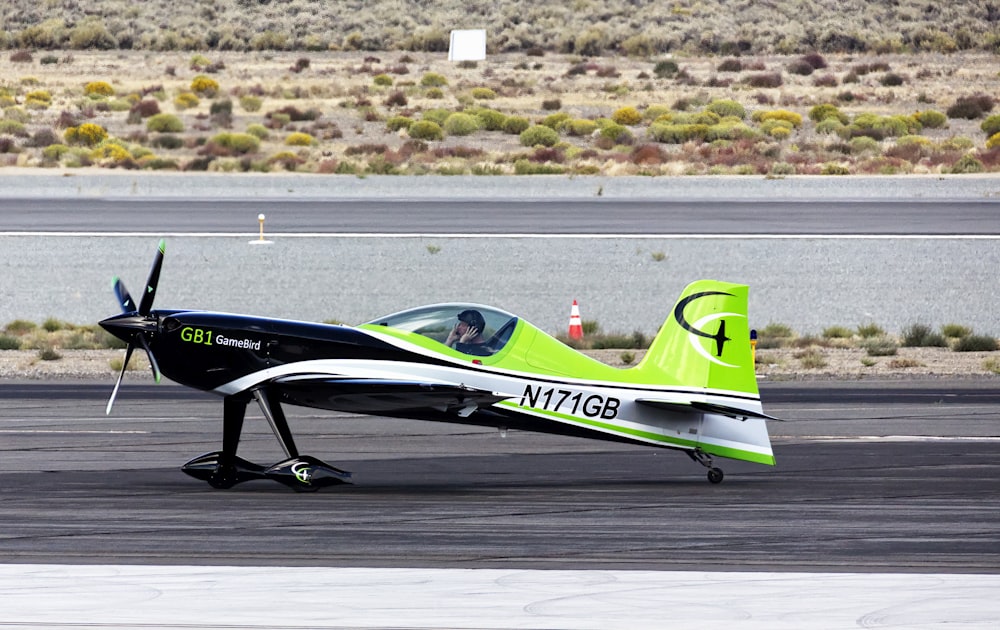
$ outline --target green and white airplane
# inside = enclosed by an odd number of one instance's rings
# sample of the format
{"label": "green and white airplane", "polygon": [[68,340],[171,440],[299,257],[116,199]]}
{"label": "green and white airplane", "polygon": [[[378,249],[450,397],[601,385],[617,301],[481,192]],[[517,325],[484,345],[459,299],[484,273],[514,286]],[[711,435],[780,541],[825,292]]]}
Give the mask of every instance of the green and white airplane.
{"label": "green and white airplane", "polygon": [[[614,368],[580,353],[517,316],[492,307],[473,304],[439,304],[402,311],[353,327],[207,311],[151,309],[165,252],[162,240],[139,305],[116,277],[114,287],[123,312],[99,323],[127,344],[125,365],[136,347],[145,349],[157,381],[162,375],[187,386],[216,393],[223,398],[223,449],[194,458],[182,470],[221,489],[252,479],[273,479],[303,492],[346,481],[351,474],[298,452],[281,405],[286,404],[322,409],[578,436],[679,450],[707,468],[710,482],[721,483],[724,472],[713,464],[713,456],[773,465],[774,458],[758,389],[748,323],[748,286],[704,279],[686,287],[640,363],[631,368]],[[247,405],[256,399],[288,458],[272,465],[255,464],[236,455]],[[110,412],[126,369],[124,365],[106,409]]]}

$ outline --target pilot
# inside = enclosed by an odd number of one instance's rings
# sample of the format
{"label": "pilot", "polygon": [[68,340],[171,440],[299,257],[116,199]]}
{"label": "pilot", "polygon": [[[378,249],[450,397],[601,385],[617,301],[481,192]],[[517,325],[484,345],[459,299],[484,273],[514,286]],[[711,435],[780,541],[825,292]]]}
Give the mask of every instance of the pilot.
{"label": "pilot", "polygon": [[492,354],[486,345],[486,341],[482,334],[485,327],[485,319],[479,311],[468,308],[457,315],[458,321],[449,334],[445,342],[446,345],[466,354],[485,356]]}

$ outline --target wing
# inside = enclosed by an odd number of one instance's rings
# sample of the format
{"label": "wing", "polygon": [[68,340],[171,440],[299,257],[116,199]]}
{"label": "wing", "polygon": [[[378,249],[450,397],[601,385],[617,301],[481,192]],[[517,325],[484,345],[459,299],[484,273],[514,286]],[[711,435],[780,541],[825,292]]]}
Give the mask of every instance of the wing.
{"label": "wing", "polygon": [[278,378],[270,386],[281,393],[283,402],[309,407],[368,414],[384,414],[431,409],[466,417],[481,407],[486,407],[512,396],[469,387],[459,384],[428,383],[415,381],[360,378],[339,378],[326,375],[295,375]]}
{"label": "wing", "polygon": [[672,401],[652,399],[636,399],[637,403],[656,408],[683,413],[693,413],[691,412],[718,414],[732,418],[742,420],[750,417],[776,421],[781,421],[780,419],[763,413],[729,406],[697,401]]}

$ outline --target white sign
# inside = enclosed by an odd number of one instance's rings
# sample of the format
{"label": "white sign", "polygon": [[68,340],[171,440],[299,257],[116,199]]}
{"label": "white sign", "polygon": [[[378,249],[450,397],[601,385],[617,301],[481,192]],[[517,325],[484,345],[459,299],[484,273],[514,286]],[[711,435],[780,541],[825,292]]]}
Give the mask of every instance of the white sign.
{"label": "white sign", "polygon": [[451,30],[449,53],[448,57],[449,61],[480,60],[485,60],[486,56],[486,33],[484,29],[478,29],[474,30]]}

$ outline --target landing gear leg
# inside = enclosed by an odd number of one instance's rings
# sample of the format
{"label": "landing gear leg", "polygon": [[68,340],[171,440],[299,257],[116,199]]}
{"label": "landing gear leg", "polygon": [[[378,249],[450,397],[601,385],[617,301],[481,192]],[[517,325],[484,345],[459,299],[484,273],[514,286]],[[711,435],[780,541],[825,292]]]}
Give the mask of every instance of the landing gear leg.
{"label": "landing gear leg", "polygon": [[713,466],[713,461],[710,455],[699,449],[690,451],[686,451],[692,460],[708,468],[707,477],[710,483],[715,484],[721,483],[724,477],[723,471],[719,468]]}
{"label": "landing gear leg", "polygon": [[237,453],[247,405],[249,401],[247,397],[229,396],[224,399],[223,412],[223,447],[221,451],[206,454],[192,460],[183,466],[182,470],[193,477],[208,482],[213,488],[226,489],[244,481],[263,478],[264,467],[238,457]]}
{"label": "landing gear leg", "polygon": [[264,470],[264,476],[277,481],[299,492],[314,492],[322,487],[344,483],[350,478],[350,473],[331,466],[313,457],[300,455],[296,446],[280,403],[269,394],[267,389],[254,389],[253,394],[286,455],[287,459]]}

